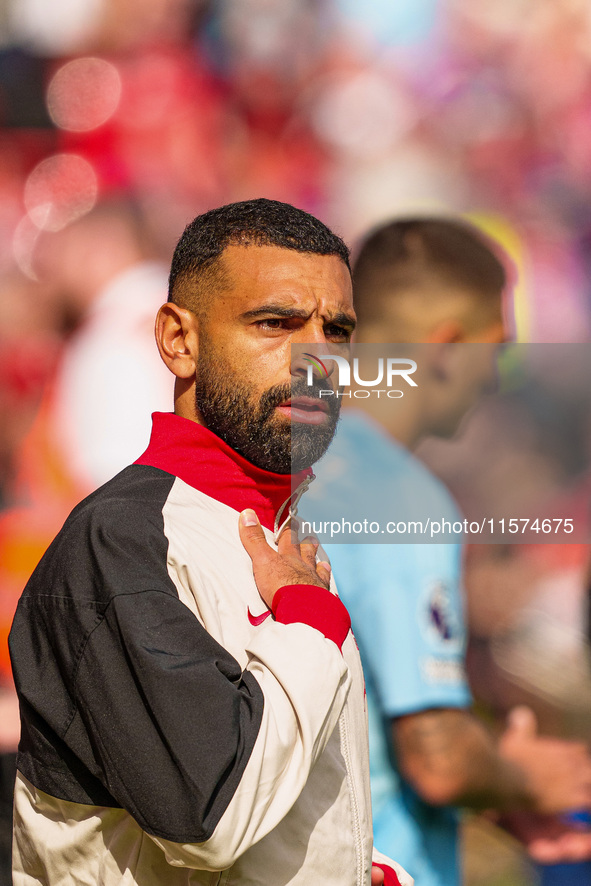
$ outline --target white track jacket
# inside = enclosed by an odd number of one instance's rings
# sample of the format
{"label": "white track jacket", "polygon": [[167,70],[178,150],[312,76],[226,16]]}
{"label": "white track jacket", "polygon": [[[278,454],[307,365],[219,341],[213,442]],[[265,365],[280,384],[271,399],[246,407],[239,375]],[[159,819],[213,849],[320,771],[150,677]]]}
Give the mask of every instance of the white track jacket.
{"label": "white track jacket", "polygon": [[[175,415],[156,413],[150,447],[139,460],[81,503],[73,512],[37,568],[20,601],[9,641],[21,707],[22,729],[15,796],[14,886],[289,886],[370,886],[372,838],[363,676],[347,612],[336,595],[322,588],[300,585],[279,590],[270,613],[257,592],[250,560],[238,536],[238,511],[254,507],[272,543],[276,514],[292,495],[292,477],[269,473],[252,466],[207,429]],[[388,883],[413,883],[394,863],[386,860]]]}

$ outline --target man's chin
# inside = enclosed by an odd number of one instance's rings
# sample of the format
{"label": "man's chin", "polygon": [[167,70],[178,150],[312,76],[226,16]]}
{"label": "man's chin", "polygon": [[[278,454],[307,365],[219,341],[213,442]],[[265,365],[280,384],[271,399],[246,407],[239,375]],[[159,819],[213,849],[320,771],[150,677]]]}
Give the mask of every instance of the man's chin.
{"label": "man's chin", "polygon": [[278,474],[296,474],[310,467],[324,455],[334,435],[334,427],[328,427],[325,422],[322,434],[313,433],[314,426],[292,424],[289,442],[281,438],[270,441],[254,450],[240,453],[259,468]]}
{"label": "man's chin", "polygon": [[231,447],[256,467],[274,473],[286,475],[298,473],[310,467],[323,456],[334,435],[336,428],[335,416],[327,413],[320,413],[321,420],[305,421],[296,421],[284,414],[283,410],[275,407],[262,423],[257,415],[253,416],[250,429],[238,423],[232,425],[211,421],[208,427]]}
{"label": "man's chin", "polygon": [[336,429],[336,423],[329,416],[327,421],[318,426],[292,423],[291,446],[291,472],[296,473],[313,465],[323,457],[333,439]]}

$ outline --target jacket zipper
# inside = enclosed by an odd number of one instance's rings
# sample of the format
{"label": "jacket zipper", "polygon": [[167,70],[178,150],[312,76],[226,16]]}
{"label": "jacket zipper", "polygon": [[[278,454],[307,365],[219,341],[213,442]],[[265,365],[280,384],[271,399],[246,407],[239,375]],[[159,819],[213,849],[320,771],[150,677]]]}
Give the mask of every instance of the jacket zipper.
{"label": "jacket zipper", "polygon": [[[316,476],[312,473],[309,476],[305,477],[299,485],[283,503],[277,513],[274,523],[274,539],[276,544],[281,533],[290,521],[297,516],[297,508],[302,496],[307,490]],[[284,521],[280,523],[283,513],[288,506],[288,514]]]}

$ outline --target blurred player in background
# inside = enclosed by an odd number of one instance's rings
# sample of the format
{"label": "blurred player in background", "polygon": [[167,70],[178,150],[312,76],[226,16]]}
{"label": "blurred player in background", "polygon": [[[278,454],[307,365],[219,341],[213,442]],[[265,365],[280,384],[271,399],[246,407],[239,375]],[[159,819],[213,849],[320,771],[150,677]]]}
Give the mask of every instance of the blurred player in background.
{"label": "blurred player in background", "polygon": [[[471,697],[464,671],[465,635],[462,594],[462,545],[451,544],[333,545],[327,546],[341,595],[349,609],[364,663],[370,721],[372,789],[376,840],[404,864],[419,886],[457,886],[460,879],[457,807],[533,810],[549,815],[591,803],[591,761],[583,744],[539,737],[533,711],[520,706],[511,712],[505,733],[496,741],[471,710]],[[461,222],[439,219],[407,219],[377,228],[363,244],[353,271],[359,343],[431,343],[432,348],[418,351],[417,360],[427,366],[412,397],[387,402],[371,398],[354,400],[359,410],[345,411],[334,442],[302,509],[306,519],[319,520],[338,513],[346,483],[352,476],[363,502],[399,500],[401,495],[430,497],[451,523],[460,516],[445,487],[409,453],[426,435],[452,436],[466,411],[475,403],[485,374],[475,386],[480,368],[470,364],[475,351],[454,352],[447,344],[482,343],[483,360],[491,362],[484,349],[505,338],[502,303],[507,278],[501,262],[477,232]]]}

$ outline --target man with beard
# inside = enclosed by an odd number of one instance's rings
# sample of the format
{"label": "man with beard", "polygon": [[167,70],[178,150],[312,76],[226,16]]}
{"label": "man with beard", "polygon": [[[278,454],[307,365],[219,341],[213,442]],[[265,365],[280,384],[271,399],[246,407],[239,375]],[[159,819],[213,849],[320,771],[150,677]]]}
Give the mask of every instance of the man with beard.
{"label": "man with beard", "polygon": [[[291,393],[290,378],[306,372],[291,363],[290,343],[347,344],[354,326],[347,247],[318,220],[288,205],[257,199],[208,212],[188,226],[175,250],[170,277],[170,300],[157,315],[156,336],[162,358],[175,377],[175,414],[155,414],[151,442],[142,457],[76,507],[33,575],[20,601],[9,641],[23,720],[15,797],[14,886],[61,883],[140,884],[269,884],[363,886],[412,882],[392,861],[373,866],[363,679],[347,613],[330,584],[330,567],[316,558],[317,543],[293,541],[289,525],[298,495],[310,482],[310,464],[326,450],[338,417],[312,396]],[[294,443],[295,478],[292,474],[290,422],[307,427]]]}

